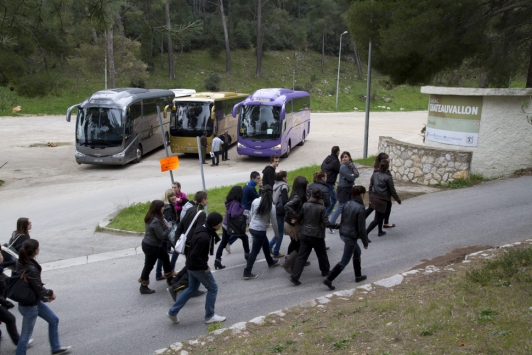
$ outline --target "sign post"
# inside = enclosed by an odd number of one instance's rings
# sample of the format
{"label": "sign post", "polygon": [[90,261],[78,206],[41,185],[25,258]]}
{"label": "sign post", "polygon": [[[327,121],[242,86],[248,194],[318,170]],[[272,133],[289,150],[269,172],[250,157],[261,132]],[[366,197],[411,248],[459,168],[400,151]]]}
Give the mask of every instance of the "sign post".
{"label": "sign post", "polygon": [[[166,136],[164,130],[160,108],[161,107],[157,106],[157,112],[162,134],[164,146],[165,148],[166,156],[169,157]],[[170,173],[171,181],[173,185],[174,181],[173,174],[171,169],[162,170],[163,168],[162,158],[161,163],[161,171],[163,172],[168,170]],[[177,165],[176,168],[179,166],[178,161],[177,161]],[[175,156],[176,160],[177,160],[177,156],[176,158]]]}
{"label": "sign post", "polygon": [[[203,164],[202,160],[206,158],[201,156],[202,153],[200,143],[200,138],[201,137],[197,136],[197,144],[198,156],[199,160],[200,172],[202,180],[203,191],[207,191],[206,190],[204,175],[203,168]],[[205,206],[206,214],[208,214],[208,206]]]}

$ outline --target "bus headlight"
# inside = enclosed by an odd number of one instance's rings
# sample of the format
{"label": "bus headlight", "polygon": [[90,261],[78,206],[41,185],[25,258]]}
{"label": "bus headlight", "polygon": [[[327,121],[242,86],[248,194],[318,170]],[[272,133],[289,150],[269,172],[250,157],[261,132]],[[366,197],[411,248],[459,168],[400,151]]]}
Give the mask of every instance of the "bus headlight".
{"label": "bus headlight", "polygon": [[82,153],[77,150],[75,152],[75,156],[81,158],[86,156],[86,155]]}
{"label": "bus headlight", "polygon": [[275,146],[271,149],[276,150],[280,150],[281,148],[281,144]]}
{"label": "bus headlight", "polygon": [[112,155],[113,158],[124,158],[125,154],[125,151],[122,151],[122,152]]}
{"label": "bus headlight", "polygon": [[237,143],[237,148],[240,148],[244,149],[247,147],[241,144],[242,143]]}

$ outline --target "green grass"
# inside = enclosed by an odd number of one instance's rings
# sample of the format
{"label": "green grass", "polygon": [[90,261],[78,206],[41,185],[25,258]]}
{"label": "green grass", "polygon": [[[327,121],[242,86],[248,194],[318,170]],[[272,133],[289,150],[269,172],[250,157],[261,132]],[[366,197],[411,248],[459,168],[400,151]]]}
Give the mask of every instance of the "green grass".
{"label": "green grass", "polygon": [[478,174],[471,174],[469,179],[456,179],[454,180],[449,182],[447,186],[450,188],[455,189],[470,187],[481,183],[484,182],[496,179],[497,178],[486,178],[482,176],[484,175]]}
{"label": "green grass", "polygon": [[[155,68],[147,82],[147,88],[188,88],[205,92],[204,81],[213,71],[222,77],[221,91],[235,91],[250,94],[259,88],[276,87],[293,88],[293,72],[296,65],[295,86],[310,90],[312,97],[312,108],[313,112],[328,111],[337,111],[335,107],[338,58],[334,56],[325,56],[325,73],[321,73],[320,54],[312,51],[300,52],[296,62],[293,51],[280,51],[265,52],[263,56],[263,77],[255,77],[256,61],[253,50],[236,50],[231,52],[232,62],[232,75],[225,74],[225,53],[214,59],[210,57],[207,51],[198,50],[188,53],[176,53],[176,71],[180,73],[176,80],[167,79],[167,64],[165,55],[162,64],[160,58],[154,58]],[[8,88],[0,87],[0,115],[9,116],[56,114],[64,115],[68,107],[81,102],[95,92],[104,88],[104,78],[93,77],[89,79],[81,77],[66,66],[63,80],[68,83],[67,89],[63,90],[60,96],[50,96],[42,98],[24,98],[10,92]],[[378,106],[390,107],[390,111],[399,111],[401,107],[406,111],[427,109],[428,95],[420,94],[420,87],[403,85],[386,90],[388,78],[373,71],[372,90],[376,97],[376,101],[371,103],[371,111],[389,111]],[[356,106],[361,111],[365,111],[365,98],[366,88],[365,75],[363,79],[356,78],[356,65],[345,56],[341,66],[338,112],[353,111]],[[117,87],[130,87],[129,79],[125,78],[117,81]],[[18,105],[22,106],[22,112],[15,114],[11,112],[11,108]],[[383,103],[382,97],[393,99],[390,103]]]}
{"label": "green grass", "polygon": [[145,230],[144,218],[149,208],[151,201],[143,203],[134,203],[126,207],[120,208],[118,214],[112,219],[110,223],[107,227],[116,229],[139,232],[144,232]]}
{"label": "green grass", "polygon": [[5,182],[2,180],[0,180],[0,186],[2,186]]}
{"label": "green grass", "polygon": [[358,164],[370,167],[372,167],[374,164],[376,156],[370,156],[366,158],[355,159],[354,162]]}
{"label": "green grass", "polygon": [[[367,292],[357,291],[350,297],[332,297],[330,302],[320,307],[295,307],[283,310],[285,314],[282,318],[275,315],[268,315],[263,325],[247,324],[246,334],[232,335],[230,331],[217,335],[208,334],[210,346],[215,347],[218,354],[294,354],[317,355],[332,353],[345,354],[496,354],[529,355],[532,351],[530,293],[532,282],[532,248],[528,243],[508,249],[504,248],[494,251],[495,257],[487,259],[476,257],[469,263],[457,263],[452,266],[453,270],[407,276],[402,284],[390,288],[376,287]],[[199,344],[183,343],[182,349],[192,354],[203,352],[205,338],[199,338]],[[512,287],[501,287],[497,280],[505,280]],[[165,355],[175,355],[179,353],[168,349]],[[483,275],[480,279],[472,276],[474,271]]]}

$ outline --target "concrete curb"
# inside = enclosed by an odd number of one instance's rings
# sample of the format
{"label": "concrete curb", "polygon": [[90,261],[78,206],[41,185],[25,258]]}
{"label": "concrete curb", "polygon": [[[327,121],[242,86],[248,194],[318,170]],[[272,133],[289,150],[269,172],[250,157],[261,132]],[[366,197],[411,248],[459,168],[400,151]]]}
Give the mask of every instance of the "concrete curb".
{"label": "concrete curb", "polygon": [[[357,292],[366,294],[376,286],[390,288],[398,285],[402,283],[405,277],[421,272],[427,274],[440,271],[441,269],[429,264],[425,269],[419,269],[411,270],[391,276],[387,278],[363,285],[352,289],[337,291],[318,298],[303,302],[295,306],[286,309],[268,313],[268,316],[277,316],[279,321],[282,321],[286,310],[298,308],[321,307],[325,304],[330,302],[330,300],[334,295],[341,299],[346,300]],[[171,344],[168,348],[159,349],[154,352],[155,355],[162,355],[171,350],[177,352],[181,350],[180,355],[186,355],[190,353],[182,349],[185,342],[191,345],[199,344],[203,346],[208,342],[214,341],[213,335],[218,335],[230,330],[232,334],[238,334],[245,331],[247,323],[251,323],[257,325],[262,325],[265,321],[266,316],[259,316],[247,322],[238,322],[229,327],[218,329],[209,334],[202,335],[200,338]],[[470,258],[475,256],[487,259],[493,257],[487,252],[511,247],[525,243],[532,244],[532,239],[528,239],[523,242],[517,242],[500,246],[499,247],[473,253],[465,256],[463,263],[471,262]],[[453,271],[455,270],[448,266],[442,269],[448,271]]]}
{"label": "concrete curb", "polygon": [[118,233],[131,235],[138,236],[144,236],[144,232],[136,232],[125,230],[110,228],[106,226],[109,225],[113,218],[117,215],[119,211],[115,211],[107,216],[101,221],[100,221],[98,226],[101,230],[114,233]]}

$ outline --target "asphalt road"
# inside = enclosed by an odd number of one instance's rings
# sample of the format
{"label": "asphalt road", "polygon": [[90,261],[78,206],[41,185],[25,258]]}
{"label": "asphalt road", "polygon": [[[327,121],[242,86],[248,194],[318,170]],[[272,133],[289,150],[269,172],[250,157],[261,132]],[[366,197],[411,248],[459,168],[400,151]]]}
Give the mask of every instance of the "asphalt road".
{"label": "asphalt road", "polygon": [[[121,169],[80,166],[75,165],[67,147],[60,147],[61,162],[56,162],[45,151],[40,160],[24,164],[16,158],[16,148],[3,150],[15,167],[7,173],[16,176],[18,168],[21,180],[7,179],[8,185],[0,190],[0,229],[7,240],[18,216],[30,216],[35,226],[32,236],[42,242],[41,263],[139,246],[140,238],[93,233],[95,224],[120,203],[143,201],[159,196],[169,184],[168,178],[157,171],[157,161],[164,153],[155,152],[138,165],[131,165]],[[192,299],[181,312],[179,325],[171,324],[164,314],[173,302],[165,290],[165,283],[152,281],[152,286],[157,292],[152,295],[140,295],[137,282],[144,259],[141,254],[43,272],[43,280],[59,297],[50,305],[60,318],[60,337],[64,345],[74,345],[76,354],[149,354],[174,342],[192,338],[207,332],[203,322],[204,298]],[[489,182],[467,189],[434,193],[407,200],[400,206],[394,204],[391,220],[398,225],[381,239],[372,232],[370,248],[363,252],[363,270],[371,282],[411,268],[422,260],[442,255],[455,248],[472,245],[500,245],[530,237],[530,216],[532,196],[532,177],[526,176]],[[280,268],[268,269],[262,258],[257,261],[253,271],[260,275],[257,279],[247,281],[241,280],[244,264],[242,249],[238,242],[232,246],[233,254],[224,253],[223,262],[229,268],[215,272],[219,290],[216,308],[218,313],[228,317],[227,326],[330,293],[322,284],[315,256],[311,256],[312,265],[303,272],[301,287],[294,287],[288,280],[288,275]],[[315,129],[322,120],[325,128],[312,131],[307,144],[294,150],[290,158],[282,162],[282,168],[290,169],[323,159],[332,145],[331,141],[357,152],[361,144],[352,136],[344,137],[346,125],[362,122],[362,118],[352,118],[345,116],[324,115],[313,122]],[[235,157],[233,147],[230,164],[216,172],[206,170],[208,186],[223,185],[246,180],[250,170],[262,170],[266,161]],[[384,116],[374,132],[405,140],[415,140],[419,123],[426,119],[426,113],[409,114],[392,120]],[[183,158],[179,178],[185,188],[197,189],[199,184],[195,160]],[[34,334],[36,341],[31,353],[49,353],[46,324],[38,319]],[[327,234],[327,243],[331,248],[329,255],[332,266],[340,259],[343,245],[337,234]],[[350,267],[335,282],[338,290],[355,287],[354,276]],[[6,337],[2,343],[2,353],[10,353],[14,347]],[[0,119],[0,132],[4,135],[4,121]],[[25,155],[29,148],[23,145],[18,147]],[[289,240],[284,240],[282,251],[286,249]],[[21,325],[21,316],[15,311],[18,320]],[[33,175],[38,169],[43,176]]]}

